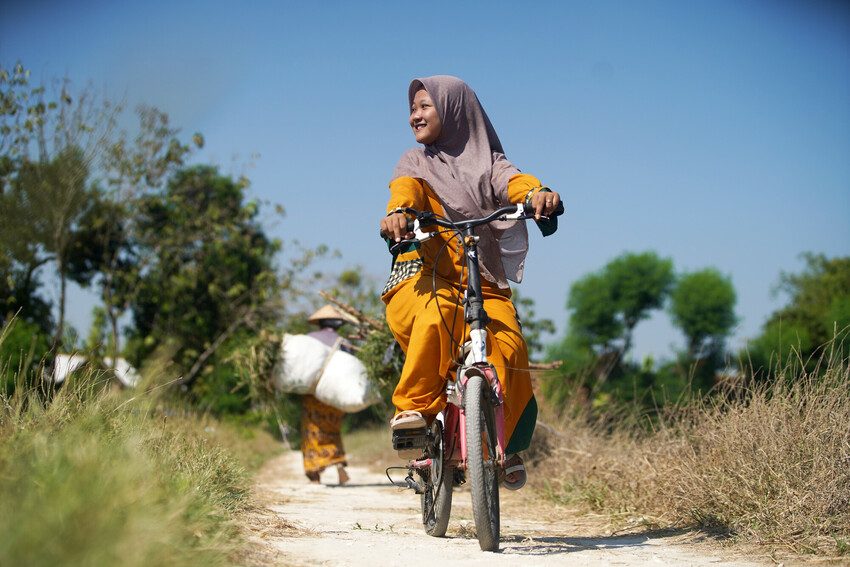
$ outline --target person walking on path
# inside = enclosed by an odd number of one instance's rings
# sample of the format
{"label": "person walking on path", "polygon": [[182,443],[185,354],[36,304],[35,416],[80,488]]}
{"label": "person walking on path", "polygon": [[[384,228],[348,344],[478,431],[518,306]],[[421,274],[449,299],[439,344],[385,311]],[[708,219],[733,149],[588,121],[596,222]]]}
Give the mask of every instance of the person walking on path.
{"label": "person walking on path", "polygon": [[[327,467],[336,466],[340,485],[348,482],[349,476],[346,471],[347,462],[341,436],[341,426],[344,412],[321,402],[311,395],[305,395],[303,401],[301,425],[302,441],[301,445],[305,474],[312,483],[320,483],[320,475]],[[347,317],[330,305],[325,305],[308,318],[309,322],[317,325],[320,329],[307,334],[334,349],[338,348],[344,351],[350,351],[336,330],[347,321]]]}

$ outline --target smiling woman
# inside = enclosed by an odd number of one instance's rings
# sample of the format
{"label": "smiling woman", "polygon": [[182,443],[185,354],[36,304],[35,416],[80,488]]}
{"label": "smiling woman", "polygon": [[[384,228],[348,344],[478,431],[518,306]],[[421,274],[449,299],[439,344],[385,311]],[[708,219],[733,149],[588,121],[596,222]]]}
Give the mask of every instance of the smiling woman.
{"label": "smiling woman", "polygon": [[[391,182],[387,216],[380,223],[382,232],[396,242],[408,236],[406,207],[429,211],[456,221],[485,216],[508,203],[523,203],[538,216],[552,214],[560,203],[560,196],[542,185],[536,177],[522,173],[506,159],[501,143],[474,91],[459,78],[445,75],[412,80],[408,88],[409,124],[417,141],[424,146],[407,151],[397,165]],[[397,411],[391,426],[396,430],[431,421],[445,407],[444,379],[457,346],[466,339],[466,327],[458,298],[463,294],[466,274],[466,257],[452,234],[440,233],[420,247],[403,248],[394,254],[392,273],[382,295],[388,325],[407,357],[392,399]],[[516,453],[527,448],[534,428],[537,409],[528,372],[527,348],[513,307],[508,280],[520,282],[528,243],[525,224],[504,221],[481,230],[479,247],[484,307],[492,320],[487,349],[505,393],[505,413],[506,453]],[[506,476],[505,487],[516,489],[525,483],[525,472],[518,454],[508,462],[516,468]]]}
{"label": "smiling woman", "polygon": [[436,141],[442,130],[442,124],[440,117],[428,92],[424,88],[420,88],[414,95],[411,109],[410,122],[416,141],[422,144],[429,145]]}

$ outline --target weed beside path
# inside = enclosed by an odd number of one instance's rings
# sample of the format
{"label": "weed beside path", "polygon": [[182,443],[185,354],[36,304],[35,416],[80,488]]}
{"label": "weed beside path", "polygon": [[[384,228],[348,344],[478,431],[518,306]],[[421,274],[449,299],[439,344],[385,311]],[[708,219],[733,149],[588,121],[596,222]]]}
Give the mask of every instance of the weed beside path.
{"label": "weed beside path", "polygon": [[279,446],[269,438],[185,413],[166,411],[90,383],[81,388],[67,387],[46,404],[34,395],[0,399],[0,510],[0,565],[199,566],[234,565],[246,545],[237,520],[250,509],[249,480],[243,462],[255,467],[258,457],[238,461],[234,454],[271,456]]}
{"label": "weed beside path", "polygon": [[552,501],[607,515],[620,523],[637,522],[656,527],[680,527],[706,530],[732,537],[737,542],[762,545],[765,550],[845,559],[850,551],[850,365],[847,360],[823,360],[823,366],[810,373],[790,366],[771,383],[758,385],[683,408],[674,418],[660,421],[651,432],[608,423],[598,427],[581,414],[566,414],[559,426],[543,432],[546,446],[534,463],[543,474],[531,476],[533,487]]}

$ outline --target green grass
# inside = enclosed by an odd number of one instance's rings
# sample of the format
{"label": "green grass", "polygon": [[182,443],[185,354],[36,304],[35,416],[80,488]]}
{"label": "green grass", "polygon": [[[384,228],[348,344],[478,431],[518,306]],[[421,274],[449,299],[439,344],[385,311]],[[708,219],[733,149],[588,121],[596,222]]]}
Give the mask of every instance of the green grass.
{"label": "green grass", "polygon": [[[238,564],[246,545],[236,523],[249,507],[249,480],[244,463],[254,466],[276,449],[268,436],[193,416],[190,412],[176,412],[163,409],[153,397],[142,394],[135,397],[103,387],[93,373],[76,383],[68,384],[47,403],[31,391],[0,398],[0,546],[0,565],[173,566],[213,566]],[[228,447],[241,447],[238,459]]]}

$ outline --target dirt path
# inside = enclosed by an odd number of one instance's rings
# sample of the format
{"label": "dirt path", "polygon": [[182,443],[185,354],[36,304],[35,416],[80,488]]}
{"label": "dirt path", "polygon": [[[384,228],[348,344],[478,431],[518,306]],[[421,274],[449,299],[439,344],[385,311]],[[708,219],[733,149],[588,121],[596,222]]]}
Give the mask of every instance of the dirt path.
{"label": "dirt path", "polygon": [[520,493],[502,492],[502,537],[500,554],[482,553],[474,536],[469,491],[461,489],[455,496],[448,538],[432,538],[425,535],[420,522],[419,498],[411,491],[391,487],[384,476],[360,467],[350,467],[351,483],[345,486],[337,486],[336,470],[325,471],[321,485],[309,485],[302,473],[300,452],[287,452],[266,465],[258,477],[258,492],[267,509],[291,525],[292,529],[261,534],[262,545],[274,547],[285,564],[350,566],[401,565],[414,559],[450,565],[560,565],[593,566],[670,565],[680,566],[755,565],[759,563],[720,556],[713,546],[695,543],[693,537],[673,536],[657,537],[644,534],[612,536],[601,533],[602,529],[555,518],[543,508],[536,508]]}

